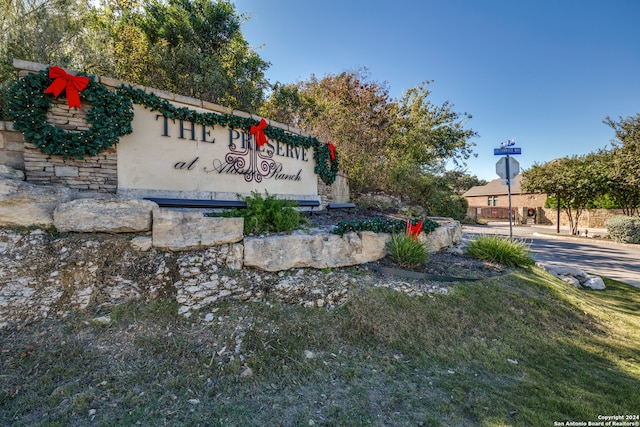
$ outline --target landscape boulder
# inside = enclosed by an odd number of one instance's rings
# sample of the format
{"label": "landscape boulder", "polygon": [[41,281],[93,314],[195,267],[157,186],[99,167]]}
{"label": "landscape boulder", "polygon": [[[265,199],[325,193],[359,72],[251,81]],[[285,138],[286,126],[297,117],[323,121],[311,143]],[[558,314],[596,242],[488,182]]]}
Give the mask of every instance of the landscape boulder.
{"label": "landscape boulder", "polygon": [[151,230],[152,220],[152,209],[159,207],[156,203],[145,200],[113,199],[78,199],[58,205],[53,214],[54,218],[54,225],[59,232],[99,232],[114,233],[143,232]]}
{"label": "landscape boulder", "polygon": [[4,165],[0,164],[0,177],[12,179],[23,180],[25,179],[25,175],[23,171],[11,168],[11,167]]}
{"label": "landscape boulder", "polygon": [[601,290],[605,289],[605,285],[603,279],[597,276],[592,276],[580,269],[573,267],[557,264],[538,262],[536,266],[542,269],[577,288],[582,289],[587,288],[597,290]]}
{"label": "landscape boulder", "polygon": [[201,249],[224,244],[240,242],[244,236],[244,218],[205,217],[201,211],[182,211],[158,208],[153,211],[153,223],[152,238],[154,247],[175,251]]}
{"label": "landscape boulder", "polygon": [[41,225],[48,226],[54,223],[53,212],[59,204],[71,200],[72,195],[71,190],[65,187],[36,185],[17,179],[0,176],[0,226],[24,226]]}
{"label": "landscape boulder", "polygon": [[432,218],[441,225],[430,233],[424,233],[419,234],[419,240],[427,245],[431,253],[438,252],[444,249],[454,247],[458,245],[462,242],[462,229],[459,221],[446,218]]}
{"label": "landscape boulder", "polygon": [[244,240],[244,265],[268,271],[277,271],[308,267],[315,268],[334,268],[360,264],[377,260],[385,256],[385,243],[390,240],[390,235],[385,233],[375,233],[367,231],[346,233],[342,236],[335,234],[324,232],[312,234],[296,232],[290,235],[278,235],[255,238],[250,236]]}

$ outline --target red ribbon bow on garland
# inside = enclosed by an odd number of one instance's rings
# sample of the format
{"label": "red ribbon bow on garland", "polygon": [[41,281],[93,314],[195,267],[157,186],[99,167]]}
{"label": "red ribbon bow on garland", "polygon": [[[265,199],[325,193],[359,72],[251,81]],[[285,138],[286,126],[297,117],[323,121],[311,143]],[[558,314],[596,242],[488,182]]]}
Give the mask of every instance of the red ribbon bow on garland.
{"label": "red ribbon bow on garland", "polygon": [[415,240],[417,240],[419,235],[422,230],[423,226],[423,221],[418,222],[416,225],[412,225],[410,221],[407,221],[407,225],[406,234]]}
{"label": "red ribbon bow on garland", "polygon": [[81,105],[79,93],[87,87],[89,83],[89,78],[82,76],[76,76],[69,74],[63,69],[53,65],[49,70],[49,77],[55,80],[53,82],[43,93],[52,93],[57,98],[64,89],[65,91],[68,102],[69,110],[74,106],[81,110]]}
{"label": "red ribbon bow on garland", "polygon": [[335,154],[336,148],[329,140],[328,143],[328,149],[329,147],[331,161],[334,161],[335,159]]}
{"label": "red ribbon bow on garland", "polygon": [[257,149],[264,145],[268,143],[267,138],[264,133],[264,131],[267,127],[267,124],[264,118],[262,118],[258,125],[252,126],[250,128],[250,134],[254,136],[256,143]]}

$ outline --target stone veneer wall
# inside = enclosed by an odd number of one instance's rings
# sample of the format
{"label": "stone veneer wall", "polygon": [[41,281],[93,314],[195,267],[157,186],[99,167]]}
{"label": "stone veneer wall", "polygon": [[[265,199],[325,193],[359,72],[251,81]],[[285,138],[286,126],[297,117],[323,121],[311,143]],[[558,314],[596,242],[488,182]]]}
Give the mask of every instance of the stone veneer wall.
{"label": "stone veneer wall", "polygon": [[317,178],[318,184],[318,193],[321,198],[321,202],[323,206],[329,203],[342,203],[349,202],[350,198],[350,190],[347,175],[341,172],[337,176],[335,182],[331,185],[325,184],[319,177]]}
{"label": "stone veneer wall", "polygon": [[24,138],[22,133],[13,130],[13,123],[11,122],[0,121],[0,164],[8,166],[12,168],[24,171],[25,167],[24,156]]}
{"label": "stone veneer wall", "polygon": [[[606,228],[606,220],[616,215],[624,215],[623,211],[620,209],[585,209],[582,212],[578,222],[578,228]],[[540,209],[541,218],[540,222],[544,224],[550,224],[557,225],[557,210],[553,208],[544,208]],[[569,221],[565,212],[561,209],[560,222],[560,226],[569,226]]]}
{"label": "stone veneer wall", "polygon": [[[45,185],[58,185],[70,188],[78,197],[104,197],[115,196],[117,192],[117,144],[95,156],[78,159],[65,159],[59,156],[45,154],[32,144],[25,142],[21,132],[14,131],[12,122],[0,122],[0,165],[5,165],[25,172],[25,181]],[[68,108],[65,99],[53,100],[48,116],[50,123],[70,131],[80,131],[87,128],[86,111],[91,108],[91,104],[83,102],[81,110]],[[318,192],[323,206],[332,202],[345,202],[349,200],[349,190],[347,176],[340,173],[334,184],[329,187],[318,178]],[[204,101],[159,90],[141,87],[164,99],[214,111],[248,117],[253,117],[247,113],[230,109]],[[14,59],[14,67],[19,70],[20,76],[46,69],[47,65]],[[127,82],[105,77],[95,77],[96,81],[112,89]],[[305,134],[298,130],[279,123],[271,122],[270,124],[294,133]]]}

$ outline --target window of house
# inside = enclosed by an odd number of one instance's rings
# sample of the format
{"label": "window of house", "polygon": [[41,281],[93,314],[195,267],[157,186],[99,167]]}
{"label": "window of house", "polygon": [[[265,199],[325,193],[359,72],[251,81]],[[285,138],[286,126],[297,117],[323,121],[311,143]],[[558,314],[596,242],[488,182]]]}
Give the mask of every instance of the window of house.
{"label": "window of house", "polygon": [[498,204],[498,196],[488,196],[488,206],[497,206]]}

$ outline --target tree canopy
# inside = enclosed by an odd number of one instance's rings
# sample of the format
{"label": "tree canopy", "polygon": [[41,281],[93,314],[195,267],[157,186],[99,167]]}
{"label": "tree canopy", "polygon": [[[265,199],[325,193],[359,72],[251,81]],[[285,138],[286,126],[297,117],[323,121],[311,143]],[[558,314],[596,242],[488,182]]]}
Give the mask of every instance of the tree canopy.
{"label": "tree canopy", "polygon": [[604,122],[614,130],[615,136],[611,149],[603,149],[599,153],[605,166],[601,172],[606,182],[608,193],[624,211],[626,215],[635,215],[639,213],[640,198],[640,113],[636,115],[614,121],[608,118]]}
{"label": "tree canopy", "polygon": [[522,189],[528,193],[541,193],[552,194],[563,201],[563,208],[569,219],[572,234],[576,234],[580,215],[590,202],[604,193],[604,189],[600,174],[594,172],[598,166],[599,159],[596,155],[592,155],[565,157],[543,164],[536,164],[531,168],[523,172]]}
{"label": "tree canopy", "polygon": [[449,101],[439,106],[429,100],[430,91],[427,82],[408,90],[400,99],[392,99],[385,84],[371,80],[367,68],[336,74],[329,74],[322,78],[312,76],[309,80],[287,85],[276,85],[270,98],[261,109],[261,113],[277,120],[292,123],[304,130],[328,139],[335,139],[342,155],[342,167],[349,177],[354,192],[386,191],[420,201],[433,211],[438,211],[435,194],[440,198],[450,198],[456,192],[443,176],[444,170],[442,166],[446,160],[453,159],[462,164],[472,153],[474,130],[464,128],[469,115],[456,113]]}
{"label": "tree canopy", "polygon": [[50,64],[98,75],[106,75],[134,83],[191,96],[237,109],[253,112],[262,104],[268,82],[263,74],[269,65],[248,45],[241,31],[242,18],[230,1],[198,0],[145,0],[141,2],[122,0],[106,0],[94,2],[87,0],[0,0],[5,15],[0,21],[3,32],[0,38],[0,81],[6,86],[16,79],[11,60],[15,58]]}

